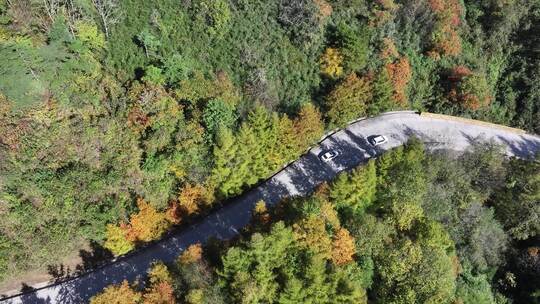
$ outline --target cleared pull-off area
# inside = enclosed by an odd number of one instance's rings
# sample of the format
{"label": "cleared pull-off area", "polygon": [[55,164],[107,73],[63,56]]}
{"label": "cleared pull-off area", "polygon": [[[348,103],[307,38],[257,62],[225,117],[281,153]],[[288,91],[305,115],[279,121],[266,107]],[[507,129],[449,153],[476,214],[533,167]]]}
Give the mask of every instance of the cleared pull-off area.
{"label": "cleared pull-off area", "polygon": [[[307,195],[321,182],[332,180],[340,171],[351,169],[362,163],[406,142],[413,137],[419,138],[429,150],[447,149],[461,151],[477,142],[492,142],[504,146],[507,155],[525,158],[533,156],[540,151],[540,137],[528,134],[520,130],[479,122],[448,117],[440,115],[423,114],[408,111],[387,113],[376,117],[357,121],[323,139],[317,146],[312,148],[303,156],[257,187],[231,201],[227,205],[187,228],[173,233],[160,241],[119,259],[95,270],[74,278],[2,300],[1,303],[80,303],[85,302],[108,285],[143,278],[153,261],[171,262],[189,245],[206,242],[209,238],[228,239],[234,236],[249,223],[254,206],[259,200],[263,200],[271,207],[286,197]],[[375,146],[367,140],[373,135],[382,135],[387,140]],[[336,156],[326,161],[321,160],[321,155],[329,151],[337,151]]]}

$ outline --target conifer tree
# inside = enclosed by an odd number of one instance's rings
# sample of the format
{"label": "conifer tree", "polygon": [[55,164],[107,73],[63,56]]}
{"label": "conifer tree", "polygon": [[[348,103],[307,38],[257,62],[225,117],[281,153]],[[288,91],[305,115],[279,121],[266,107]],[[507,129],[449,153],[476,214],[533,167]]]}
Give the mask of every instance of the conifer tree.
{"label": "conifer tree", "polygon": [[512,159],[509,164],[510,175],[507,178],[506,185],[497,191],[491,201],[495,208],[495,214],[497,218],[505,227],[513,238],[519,240],[525,240],[540,234],[540,154],[538,154],[534,162],[518,159]]}
{"label": "conifer tree", "polygon": [[257,106],[253,111],[249,113],[247,121],[248,125],[252,128],[257,144],[259,148],[258,153],[253,153],[253,163],[251,167],[251,172],[257,176],[262,177],[266,175],[269,171],[267,160],[268,160],[267,155],[271,155],[271,151],[273,150],[275,142],[272,138],[276,136],[272,132],[272,118],[266,109],[261,106]]}
{"label": "conifer tree", "polygon": [[377,183],[378,187],[385,188],[392,178],[391,174],[393,170],[392,170],[395,165],[400,162],[403,156],[403,148],[404,147],[400,146],[385,153],[377,159]]}
{"label": "conifer tree", "polygon": [[298,132],[295,127],[296,121],[294,122],[284,115],[279,119],[278,132],[279,143],[276,147],[278,158],[283,161],[282,163],[277,165],[282,165],[286,161],[292,158],[299,156],[302,151],[299,145],[299,139]]}
{"label": "conifer tree", "polygon": [[311,303],[327,303],[331,301],[331,297],[334,293],[332,285],[327,282],[328,277],[326,271],[326,260],[321,256],[316,255],[308,260],[308,264],[305,271],[306,272],[305,277],[306,302]]}
{"label": "conifer tree", "polygon": [[222,283],[231,287],[233,301],[245,303],[273,302],[276,297],[279,286],[275,276],[274,271],[285,265],[288,261],[288,256],[291,252],[294,239],[290,228],[286,228],[282,222],[279,222],[272,227],[271,233],[265,236],[257,233],[253,235],[246,249],[235,247],[231,248],[222,259],[223,263],[223,270],[218,273],[222,279]]}
{"label": "conifer tree", "polygon": [[235,195],[240,193],[244,184],[252,185],[258,181],[259,177],[252,173],[251,169],[253,165],[254,160],[260,152],[259,151],[259,147],[252,128],[244,124],[240,129],[236,136],[236,140],[238,147],[236,147],[236,151],[233,162],[234,166],[229,177],[225,183],[229,191],[229,195]]}
{"label": "conifer tree", "polygon": [[303,152],[307,147],[315,142],[320,139],[324,132],[324,125],[321,114],[315,106],[311,103],[304,103],[300,109],[298,116],[294,122],[294,129],[297,135],[298,152]]}
{"label": "conifer tree", "polygon": [[[283,145],[284,143],[280,137],[281,132],[281,120],[291,120],[285,115],[280,116],[276,113],[272,113],[270,116],[270,122],[269,127],[266,134],[267,136],[264,143],[259,143],[265,147],[263,151],[263,158],[266,159],[266,165],[262,171],[261,170],[262,177],[266,177],[274,171],[281,165],[283,165],[289,158],[290,160],[291,155],[283,155]],[[292,122],[285,122],[285,124],[291,125]]]}
{"label": "conifer tree", "polygon": [[387,69],[381,69],[375,77],[372,83],[372,90],[373,98],[367,109],[368,114],[374,115],[394,109],[396,107],[393,95],[394,91],[390,76],[388,73]]}
{"label": "conifer tree", "polygon": [[227,183],[234,169],[235,162],[234,161],[238,147],[235,141],[235,139],[231,131],[225,127],[218,130],[217,144],[214,148],[213,154],[214,158],[214,166],[211,175],[212,182],[217,186],[220,198],[227,197],[232,193],[230,187]]}
{"label": "conifer tree", "polygon": [[306,291],[303,285],[302,281],[296,278],[292,277],[287,280],[284,290],[282,291],[278,300],[278,303],[283,304],[289,304],[306,303]]}
{"label": "conifer tree", "polygon": [[296,241],[304,248],[323,258],[327,259],[331,257],[332,246],[332,242],[326,230],[324,219],[321,218],[314,215],[309,215],[308,217],[293,225],[294,235]]}
{"label": "conifer tree", "polygon": [[372,100],[372,94],[371,83],[367,77],[358,77],[354,72],[348,76],[330,92],[325,101],[325,105],[327,109],[326,115],[331,125],[340,126],[344,125],[349,121],[361,117],[366,114],[367,104]]}
{"label": "conifer tree", "polygon": [[330,197],[334,203],[339,208],[347,207],[356,212],[363,212],[363,210],[371,205],[375,197],[377,181],[375,162],[371,159],[366,165],[358,167],[350,173],[342,173],[332,185],[330,192]]}

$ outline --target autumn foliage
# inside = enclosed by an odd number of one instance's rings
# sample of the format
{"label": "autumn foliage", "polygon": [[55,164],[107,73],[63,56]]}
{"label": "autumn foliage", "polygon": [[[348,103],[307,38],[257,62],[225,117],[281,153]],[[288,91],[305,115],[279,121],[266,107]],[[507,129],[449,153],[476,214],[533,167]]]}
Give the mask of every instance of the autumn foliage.
{"label": "autumn foliage", "polygon": [[331,258],[334,264],[339,265],[343,265],[353,261],[353,257],[356,252],[355,241],[346,228],[342,228],[337,231],[334,237],[332,245],[332,256]]}
{"label": "autumn foliage", "polygon": [[400,56],[399,52],[393,40],[389,38],[383,38],[379,56],[385,64],[382,73],[386,72],[391,83],[393,90],[392,99],[401,106],[406,106],[407,103],[406,88],[412,77],[412,68],[408,59],[407,56]]}
{"label": "autumn foliage", "polygon": [[206,190],[203,186],[196,184],[197,185],[186,184],[181,190],[178,199],[178,203],[181,209],[188,215],[190,215],[197,212],[201,205],[208,204],[206,192]]}
{"label": "autumn foliage", "polygon": [[148,283],[149,286],[145,289],[143,296],[143,304],[172,304],[176,303],[174,294],[174,290],[172,284],[173,279],[169,271],[166,266],[162,263],[157,263],[152,266],[149,272]]}
{"label": "autumn foliage", "polygon": [[408,84],[411,79],[412,75],[411,67],[408,58],[405,56],[398,58],[394,63],[388,63],[385,67],[390,77],[390,79],[393,85],[394,91],[393,97],[397,103],[402,106],[406,106],[407,102],[406,89]]}
{"label": "autumn foliage", "polygon": [[314,4],[318,7],[320,14],[320,15],[322,18],[326,18],[330,16],[332,14],[333,10],[332,6],[326,1],[324,0],[314,0]]}
{"label": "autumn foliage", "polygon": [[167,219],[166,213],[157,211],[152,205],[139,198],[137,201],[137,205],[139,209],[139,212],[132,215],[130,219],[130,227],[127,236],[128,239],[134,241],[142,241],[146,242],[157,239],[170,227],[170,223]]}
{"label": "autumn foliage", "polygon": [[174,304],[176,301],[172,284],[172,278],[166,266],[162,263],[157,263],[150,269],[149,274],[147,288],[142,291],[137,291],[136,288],[129,286],[128,282],[125,280],[119,285],[112,285],[108,287],[101,293],[93,297],[90,301],[91,304]]}
{"label": "autumn foliage", "polygon": [[351,73],[339,84],[331,92],[326,98],[327,116],[328,119],[331,124],[340,126],[345,124],[351,120],[362,116],[366,114],[367,105],[371,100],[372,96],[371,87],[371,80],[367,77],[358,77],[355,73]]}
{"label": "autumn foliage", "polygon": [[392,0],[378,0],[374,1],[373,16],[370,21],[370,26],[380,26],[388,22],[394,18],[395,11],[398,9],[398,5]]}
{"label": "autumn foliage", "polygon": [[331,78],[337,78],[343,74],[343,67],[342,65],[343,61],[343,57],[338,49],[329,47],[325,51],[322,56],[320,60],[321,70],[323,74]]}
{"label": "autumn foliage", "polygon": [[172,304],[176,303],[173,286],[167,282],[161,282],[148,289],[143,296],[143,304]]}
{"label": "autumn foliage", "polygon": [[200,243],[192,245],[191,245],[180,255],[179,260],[180,264],[187,265],[198,261],[201,260],[203,251]]}
{"label": "autumn foliage", "polygon": [[399,53],[395,44],[393,40],[389,38],[383,38],[382,41],[382,47],[379,55],[382,60],[386,62],[388,61],[392,61],[399,56]]}
{"label": "autumn foliage", "polygon": [[450,83],[449,99],[467,109],[474,111],[489,105],[492,99],[487,81],[485,75],[481,73],[476,73],[464,66],[458,66],[453,68],[448,78]]}
{"label": "autumn foliage", "polygon": [[90,304],[130,304],[139,303],[142,298],[142,293],[138,292],[131,288],[125,279],[120,285],[113,285],[106,288],[104,290],[101,294],[95,296],[90,300]]}
{"label": "autumn foliage", "polygon": [[[458,33],[458,28],[460,24],[460,20],[463,10],[459,0],[429,0],[428,2],[430,7],[436,16],[436,23],[432,35],[432,51],[441,55],[456,56],[461,53],[461,40]],[[431,57],[436,57],[433,53]]]}
{"label": "autumn foliage", "polygon": [[329,258],[332,254],[332,242],[325,228],[325,220],[319,217],[311,216],[293,225],[293,230],[295,238],[303,248],[309,249],[318,256],[322,258]]}
{"label": "autumn foliage", "polygon": [[106,240],[104,246],[116,255],[121,255],[133,250],[136,242],[146,242],[157,239],[166,231],[167,231],[173,222],[170,211],[164,212],[158,211],[151,205],[139,197],[137,204],[139,211],[131,215],[130,222],[126,224],[122,222],[119,226],[111,225],[107,225]]}
{"label": "autumn foliage", "polygon": [[314,105],[310,103],[305,103],[300,109],[298,116],[293,122],[293,130],[295,134],[295,138],[297,143],[297,150],[302,151],[311,144],[317,141],[324,132],[325,127],[322,119],[322,115],[318,109]]}
{"label": "autumn foliage", "polygon": [[266,203],[262,200],[261,200],[257,202],[253,211],[254,219],[258,224],[266,224],[270,222],[270,215],[267,208]]}

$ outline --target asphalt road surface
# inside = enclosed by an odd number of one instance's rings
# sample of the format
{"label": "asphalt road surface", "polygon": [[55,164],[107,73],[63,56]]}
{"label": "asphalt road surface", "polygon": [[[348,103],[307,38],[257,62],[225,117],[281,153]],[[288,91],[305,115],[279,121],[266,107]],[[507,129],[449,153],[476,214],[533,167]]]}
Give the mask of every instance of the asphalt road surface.
{"label": "asphalt road surface", "polygon": [[[285,197],[308,194],[321,182],[330,180],[340,171],[350,169],[394,147],[404,144],[410,137],[415,136],[422,140],[429,150],[446,149],[461,151],[476,142],[492,141],[503,145],[508,156],[530,157],[540,150],[540,137],[491,126],[478,125],[471,123],[421,116],[413,112],[394,112],[358,121],[322,140],[319,145],[309,150],[306,154],[266,181],[188,228],[177,231],[160,241],[100,268],[67,281],[47,286],[5,299],[1,303],[85,303],[92,296],[99,292],[107,285],[121,282],[126,279],[131,282],[138,278],[144,278],[151,263],[158,260],[171,263],[189,245],[199,242],[203,243],[211,237],[226,239],[234,237],[250,220],[255,203],[262,199],[269,205],[274,205]],[[388,138],[387,143],[373,148],[367,141],[367,137],[380,133]],[[328,150],[338,150],[341,155],[329,162],[322,162],[318,156]]]}

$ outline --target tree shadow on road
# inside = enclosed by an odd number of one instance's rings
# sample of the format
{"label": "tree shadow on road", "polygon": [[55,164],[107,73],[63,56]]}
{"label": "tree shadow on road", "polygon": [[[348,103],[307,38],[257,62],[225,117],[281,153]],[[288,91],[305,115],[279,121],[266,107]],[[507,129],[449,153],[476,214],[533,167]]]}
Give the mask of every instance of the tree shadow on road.
{"label": "tree shadow on road", "polygon": [[536,141],[530,139],[524,136],[520,136],[521,141],[511,141],[503,137],[498,136],[497,139],[501,142],[505,144],[510,152],[519,157],[527,159],[534,158],[540,151],[540,140]]}
{"label": "tree shadow on road", "polygon": [[42,299],[43,298],[38,298],[35,292],[36,289],[30,286],[23,283],[21,289],[21,293],[25,293],[20,299],[23,304],[49,304],[53,303],[51,302],[50,298]]}
{"label": "tree shadow on road", "polygon": [[51,282],[56,283],[58,283],[70,278],[71,277],[75,275],[75,272],[71,270],[69,266],[66,266],[62,264],[56,264],[52,265],[47,265],[47,269],[48,273],[52,278]]}
{"label": "tree shadow on road", "polygon": [[82,260],[82,264],[76,266],[76,271],[78,274],[86,272],[96,268],[100,266],[104,263],[111,260],[114,256],[111,252],[93,240],[90,244],[90,250],[83,250],[85,249],[79,251],[79,255]]}
{"label": "tree shadow on road", "polygon": [[83,249],[79,250],[79,255],[81,259],[82,263],[75,266],[75,269],[71,269],[70,267],[63,264],[55,264],[47,266],[48,273],[52,278],[52,283],[58,283],[74,277],[79,276],[89,271],[91,271],[108,262],[114,257],[110,251],[106,249],[96,242],[92,240],[89,250]]}

